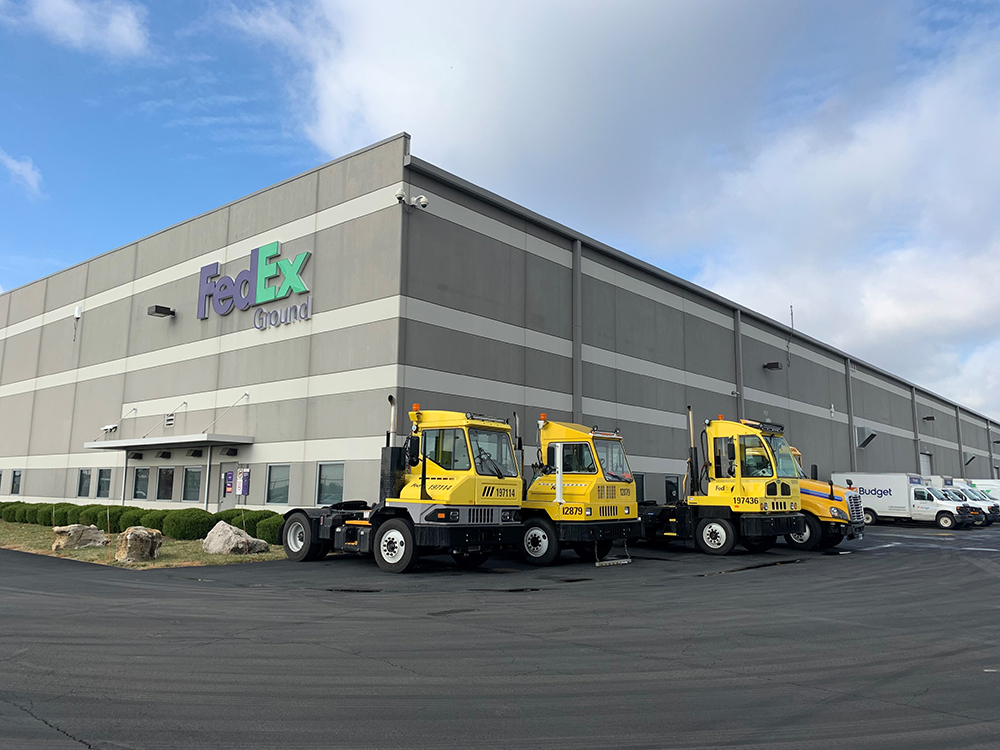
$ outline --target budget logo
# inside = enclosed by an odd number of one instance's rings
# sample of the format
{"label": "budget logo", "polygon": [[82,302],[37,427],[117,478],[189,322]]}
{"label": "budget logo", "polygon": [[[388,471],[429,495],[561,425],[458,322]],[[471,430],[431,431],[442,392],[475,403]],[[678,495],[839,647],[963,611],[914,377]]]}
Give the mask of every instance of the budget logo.
{"label": "budget logo", "polygon": [[[306,250],[292,258],[278,258],[281,250],[279,241],[251,250],[249,268],[242,271],[233,278],[219,273],[219,263],[212,263],[201,267],[197,314],[199,319],[207,319],[209,312],[209,301],[216,314],[224,316],[236,309],[244,311],[252,307],[284,299],[294,294],[307,294],[310,290],[300,275],[312,254]],[[254,317],[254,326],[260,329],[311,317],[311,296],[303,303],[289,306],[281,310],[258,310]]]}

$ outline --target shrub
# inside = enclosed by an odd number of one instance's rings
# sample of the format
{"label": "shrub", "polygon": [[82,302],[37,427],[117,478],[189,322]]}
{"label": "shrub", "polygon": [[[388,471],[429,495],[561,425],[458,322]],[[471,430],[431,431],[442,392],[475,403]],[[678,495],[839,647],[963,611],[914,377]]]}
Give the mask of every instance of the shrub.
{"label": "shrub", "polygon": [[53,504],[41,504],[35,516],[35,523],[42,526],[53,526],[53,516],[55,505]]}
{"label": "shrub", "polygon": [[120,532],[119,524],[119,520],[125,508],[121,506],[101,506],[94,516],[96,520],[92,522],[101,530],[109,534]]}
{"label": "shrub", "polygon": [[145,511],[140,519],[140,524],[145,527],[160,530],[162,531],[164,519],[168,512],[163,510]]}
{"label": "shrub", "polygon": [[107,525],[107,519],[108,505],[91,504],[83,507],[80,513],[79,523],[86,525],[94,525],[102,528]]}
{"label": "shrub", "polygon": [[[22,504],[17,507],[15,515],[15,521],[18,523],[34,523],[38,508],[38,504]],[[30,514],[30,521],[29,518],[29,512]]]}
{"label": "shrub", "polygon": [[274,516],[262,519],[258,522],[256,527],[257,537],[273,545],[277,545],[281,543],[281,531],[285,519],[279,515]]}
{"label": "shrub", "polygon": [[233,518],[239,518],[240,514],[244,512],[243,509],[238,508],[234,508],[217,512],[213,515],[216,520],[221,520],[227,523],[234,525]]}
{"label": "shrub", "polygon": [[129,527],[143,525],[141,521],[142,517],[148,513],[147,509],[133,508],[126,507],[118,520],[119,532],[122,532]]}
{"label": "shrub", "polygon": [[162,531],[165,536],[180,540],[191,540],[204,538],[211,529],[218,521],[213,515],[202,509],[190,508],[169,512],[164,519]]}
{"label": "shrub", "polygon": [[14,502],[5,504],[2,511],[0,511],[0,517],[2,517],[4,521],[13,523],[16,522],[16,513],[19,507],[24,504],[21,502]]}
{"label": "shrub", "polygon": [[53,517],[53,526],[64,526],[69,524],[68,515],[71,510],[76,507],[74,504],[66,503],[61,503],[54,506]]}
{"label": "shrub", "polygon": [[86,507],[74,504],[66,510],[66,524],[75,524],[80,523],[80,515],[85,508]]}
{"label": "shrub", "polygon": [[257,537],[257,531],[259,523],[264,520],[279,515],[272,511],[266,510],[246,512],[244,516],[238,516],[234,518],[232,525],[238,528],[243,528],[251,537]]}

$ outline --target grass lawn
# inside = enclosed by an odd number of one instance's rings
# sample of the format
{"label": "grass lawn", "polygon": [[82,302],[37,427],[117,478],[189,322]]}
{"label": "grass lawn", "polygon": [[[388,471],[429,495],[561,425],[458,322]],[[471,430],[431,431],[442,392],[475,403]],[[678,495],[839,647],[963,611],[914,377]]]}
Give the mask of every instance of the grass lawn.
{"label": "grass lawn", "polygon": [[3,548],[125,568],[138,569],[195,566],[256,562],[260,561],[286,559],[282,546],[271,545],[271,552],[251,555],[213,555],[202,552],[202,540],[181,541],[164,537],[159,556],[156,560],[144,563],[119,563],[114,560],[117,535],[109,535],[109,546],[54,552],[51,548],[54,537],[51,528],[34,524],[9,523],[0,520],[0,548]]}

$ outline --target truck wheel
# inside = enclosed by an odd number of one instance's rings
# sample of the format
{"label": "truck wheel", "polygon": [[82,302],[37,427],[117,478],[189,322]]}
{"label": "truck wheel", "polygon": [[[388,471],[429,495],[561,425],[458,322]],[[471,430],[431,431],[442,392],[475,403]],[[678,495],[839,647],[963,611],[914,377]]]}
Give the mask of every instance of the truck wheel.
{"label": "truck wheel", "polygon": [[940,512],[936,518],[936,523],[940,528],[949,530],[955,528],[956,524],[954,516],[949,512]]}
{"label": "truck wheel", "polygon": [[868,508],[864,508],[863,513],[863,519],[866,526],[874,525],[878,523],[879,521],[878,515],[872,510]]}
{"label": "truck wheel", "polygon": [[374,553],[377,564],[383,571],[395,573],[404,573],[411,569],[416,563],[418,558],[413,527],[409,521],[401,518],[393,518],[380,525],[376,533]]}
{"label": "truck wheel", "polygon": [[796,550],[807,551],[811,550],[821,543],[822,537],[822,529],[818,520],[810,514],[805,514],[805,530],[801,533],[783,535],[788,546]]}
{"label": "truck wheel", "polygon": [[777,538],[776,534],[771,536],[753,537],[749,537],[745,536],[741,538],[741,544],[744,548],[753,553],[759,553],[764,552],[772,548],[776,544]]}
{"label": "truck wheel", "polygon": [[294,513],[284,524],[283,546],[288,559],[297,562],[316,560],[325,550],[324,543],[314,537],[312,525],[307,515],[303,513]]}
{"label": "truck wheel", "polygon": [[703,519],[698,523],[696,533],[696,543],[702,552],[712,555],[727,555],[733,550],[736,540],[736,535],[733,525],[726,519],[709,518]]}
{"label": "truck wheel", "polygon": [[595,543],[577,543],[573,545],[574,552],[581,558],[586,561],[595,561],[605,559],[610,553],[613,547],[613,540],[603,540]]}
{"label": "truck wheel", "polygon": [[988,525],[985,518],[980,515],[973,523],[974,526],[979,527],[984,527]]}
{"label": "truck wheel", "polygon": [[489,559],[491,553],[488,551],[472,552],[460,551],[452,551],[451,555],[457,566],[464,569],[471,569],[478,568]]}
{"label": "truck wheel", "polygon": [[524,525],[524,533],[522,545],[522,555],[524,562],[537,566],[548,566],[559,556],[560,547],[554,524],[546,518],[534,517],[528,519]]}

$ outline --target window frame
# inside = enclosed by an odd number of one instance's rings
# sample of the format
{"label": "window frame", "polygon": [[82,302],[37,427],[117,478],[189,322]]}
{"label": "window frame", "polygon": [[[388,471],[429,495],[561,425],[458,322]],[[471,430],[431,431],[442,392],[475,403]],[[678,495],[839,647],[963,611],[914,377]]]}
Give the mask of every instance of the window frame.
{"label": "window frame", "polygon": [[[158,502],[173,502],[174,487],[176,482],[177,470],[175,466],[156,466],[156,483],[155,500]],[[160,472],[165,469],[170,469],[173,473],[171,480],[171,497],[164,499],[159,497],[160,491]]]}
{"label": "window frame", "polygon": [[[553,455],[547,455],[546,459],[554,459],[554,445],[560,445],[563,451],[562,458],[562,470],[563,474],[574,474],[588,476],[603,474],[595,452],[589,441],[584,440],[582,441],[575,440],[562,442],[554,441],[548,445]],[[594,467],[593,471],[568,471],[566,467],[566,457],[565,452],[566,448],[571,446],[584,446],[589,454]],[[555,470],[555,464],[553,460],[549,465]]]}
{"label": "window frame", "polygon": [[21,492],[22,474],[23,470],[19,469],[15,469],[11,472],[10,495],[20,496]]}
{"label": "window frame", "polygon": [[[267,464],[265,482],[265,497],[264,501],[265,505],[271,504],[278,505],[290,505],[290,495],[291,463],[276,463],[274,464]],[[271,473],[273,468],[280,468],[282,467],[288,469],[287,485],[285,490],[286,498],[284,502],[280,502],[271,500]]]}
{"label": "window frame", "polygon": [[[203,466],[185,466],[183,473],[183,481],[181,489],[181,502],[193,503],[202,501]],[[187,477],[189,472],[197,472],[199,477],[197,498],[193,500],[186,500],[185,496],[187,485]]]}
{"label": "window frame", "polygon": [[[444,471],[451,472],[471,472],[475,471],[469,439],[466,429],[459,427],[431,427],[420,431],[421,442],[421,460],[425,455],[428,460],[433,462]],[[451,451],[452,461],[451,466],[447,467],[437,461],[431,453],[427,444],[427,433],[439,433],[435,445],[436,453],[440,453],[442,442],[440,438],[444,432],[459,433],[464,442],[465,452],[464,458],[468,464],[465,468],[455,468],[455,450]]]}
{"label": "window frame", "polygon": [[[133,468],[132,495],[130,499],[144,501],[149,501],[149,473],[150,467],[146,466],[137,466]],[[139,471],[146,471],[146,476],[145,487],[144,491],[145,497],[140,497],[136,496],[137,478]]]}
{"label": "window frame", "polygon": [[339,466],[343,467],[341,482],[342,488],[340,503],[344,501],[344,493],[343,489],[346,485],[346,462],[342,461],[324,461],[317,463],[316,482],[316,490],[314,502],[317,507],[328,507],[336,503],[320,503],[321,480],[322,476],[322,468],[328,466]]}
{"label": "window frame", "polygon": [[[76,498],[90,498],[91,494],[92,468],[78,468],[77,494]],[[86,476],[86,492],[81,494],[81,492],[84,476]]]}
{"label": "window frame", "polygon": [[[113,470],[110,468],[104,467],[106,468],[98,468],[96,492],[95,497],[102,499],[110,499],[113,480]],[[101,480],[101,474],[107,471],[108,483],[108,493],[105,495],[100,494]]]}

